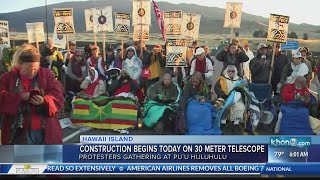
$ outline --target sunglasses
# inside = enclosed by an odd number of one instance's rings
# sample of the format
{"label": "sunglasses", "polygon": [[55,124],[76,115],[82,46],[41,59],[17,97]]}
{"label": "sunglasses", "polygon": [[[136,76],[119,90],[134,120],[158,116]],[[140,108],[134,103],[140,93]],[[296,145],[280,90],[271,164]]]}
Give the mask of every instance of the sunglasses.
{"label": "sunglasses", "polygon": [[76,55],[76,57],[82,57],[82,55]]}
{"label": "sunglasses", "polygon": [[235,73],[235,71],[233,70],[229,70],[231,71],[226,71],[228,72]]}

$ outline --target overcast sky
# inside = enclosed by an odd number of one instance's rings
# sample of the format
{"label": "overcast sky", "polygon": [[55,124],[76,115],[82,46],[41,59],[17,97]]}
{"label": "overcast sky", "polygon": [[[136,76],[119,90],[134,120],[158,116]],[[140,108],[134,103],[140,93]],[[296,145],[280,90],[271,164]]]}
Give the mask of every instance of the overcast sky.
{"label": "overcast sky", "polygon": [[[306,23],[316,25],[320,25],[320,19],[318,14],[320,5],[320,1],[316,0],[305,0],[301,1],[293,0],[154,0],[157,2],[161,1],[174,2],[176,4],[182,3],[195,4],[207,6],[225,8],[227,2],[243,2],[243,11],[248,13],[265,17],[269,17],[270,13],[283,15],[290,16],[290,22],[297,23]],[[43,6],[45,5],[45,0],[1,0],[0,13],[10,12],[17,11],[34,7]],[[47,0],[47,4],[53,4],[70,1],[87,1],[85,0]],[[1,20],[1,14],[0,17]]]}

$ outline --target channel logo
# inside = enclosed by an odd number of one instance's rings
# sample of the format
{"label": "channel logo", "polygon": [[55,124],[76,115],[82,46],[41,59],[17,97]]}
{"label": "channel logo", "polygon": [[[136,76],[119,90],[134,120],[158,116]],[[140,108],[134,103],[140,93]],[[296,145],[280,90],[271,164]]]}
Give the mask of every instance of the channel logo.
{"label": "channel logo", "polygon": [[303,147],[310,146],[311,144],[311,137],[271,137],[270,140],[270,146],[273,147]]}

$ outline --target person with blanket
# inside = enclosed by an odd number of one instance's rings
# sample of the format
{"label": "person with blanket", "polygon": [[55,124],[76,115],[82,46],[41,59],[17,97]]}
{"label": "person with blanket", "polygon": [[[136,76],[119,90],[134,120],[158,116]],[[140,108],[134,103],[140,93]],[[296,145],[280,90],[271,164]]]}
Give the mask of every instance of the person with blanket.
{"label": "person with blanket", "polygon": [[140,83],[140,79],[142,72],[143,65],[141,60],[142,59],[138,58],[136,50],[133,46],[129,46],[131,47],[128,47],[126,53],[124,61],[122,63],[122,69],[127,71],[132,79],[133,79]]}
{"label": "person with blanket", "polygon": [[141,86],[140,85],[137,81],[132,79],[129,74],[126,70],[122,70],[119,78],[116,85],[116,89],[113,93],[114,96],[129,96],[127,97],[133,96],[133,98],[138,98],[135,100],[137,100],[141,103],[143,102],[144,98],[144,97]]}
{"label": "person with blanket", "polygon": [[87,59],[87,61],[90,66],[91,67],[96,69],[99,75],[99,77],[103,79],[103,80],[107,80],[106,73],[106,66],[104,61],[102,57],[100,57],[100,51],[98,46],[97,45],[93,45],[92,48],[92,53],[91,57]]}
{"label": "person with blanket", "polygon": [[92,67],[88,73],[88,75],[81,84],[80,87],[84,90],[80,92],[76,95],[81,98],[91,100],[100,96],[106,94],[106,84],[104,80],[100,77],[96,69],[93,68]]}
{"label": "person with blanket", "polygon": [[184,111],[188,108],[187,107],[189,99],[197,96],[198,98],[199,99],[206,100],[210,99],[210,93],[208,85],[207,85],[203,76],[201,72],[195,71],[192,76],[190,80],[188,81],[184,87],[183,92],[183,94],[180,103],[180,109]]}
{"label": "person with blanket", "polygon": [[40,67],[40,51],[31,44],[24,44],[18,48],[13,57],[12,68],[10,71],[5,73],[0,76],[0,101],[1,105],[0,112],[0,123],[2,144],[6,145],[13,144],[32,144],[36,145],[43,144],[62,144],[62,130],[57,116],[57,112],[62,109],[64,104],[63,89],[62,85],[59,81],[55,79],[54,74],[46,68]]}
{"label": "person with blanket", "polygon": [[179,87],[176,83],[172,82],[171,74],[167,73],[163,75],[161,80],[153,85],[149,88],[147,94],[148,100],[144,109],[145,116],[143,120],[146,126],[154,129],[158,134],[162,134],[166,124],[170,128],[174,128],[174,122],[172,117],[175,117],[175,112],[176,112],[181,91]]}
{"label": "person with blanket", "polygon": [[302,62],[302,56],[300,52],[298,51],[294,53],[292,58],[292,62],[288,64],[284,67],[281,75],[280,84],[279,86],[281,86],[284,84],[293,84],[296,77],[298,76],[302,76],[306,77],[307,80],[308,78],[308,74],[309,70],[306,64]]}
{"label": "person with blanket", "polygon": [[[224,112],[228,114],[225,119],[224,119],[220,122],[223,124],[222,129],[225,135],[242,135],[243,133],[243,128],[242,126],[244,119],[245,106],[242,98],[242,94],[240,92],[236,92],[234,100],[232,104],[228,107],[229,111]],[[226,101],[230,94],[232,90],[240,91],[235,86],[235,84],[239,83],[241,80],[237,74],[237,70],[235,66],[233,65],[229,65],[223,73],[223,75],[219,77],[214,89],[218,97],[218,98],[222,98]]]}
{"label": "person with blanket", "polygon": [[278,121],[276,126],[275,131],[281,135],[313,135],[313,131],[310,124],[309,117],[309,109],[308,107],[310,103],[310,97],[311,95],[307,87],[307,79],[303,76],[296,76],[293,83],[289,84],[285,84],[282,89],[280,95],[283,102],[280,108],[280,112],[278,117]]}

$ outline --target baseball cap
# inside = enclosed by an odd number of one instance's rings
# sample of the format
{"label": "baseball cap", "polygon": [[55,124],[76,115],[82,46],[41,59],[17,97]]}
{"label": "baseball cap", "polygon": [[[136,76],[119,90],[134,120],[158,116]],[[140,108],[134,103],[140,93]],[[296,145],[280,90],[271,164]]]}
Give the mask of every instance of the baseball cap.
{"label": "baseball cap", "polygon": [[262,48],[267,48],[266,44],[262,43],[259,43],[258,47],[257,48],[258,50]]}
{"label": "baseball cap", "polygon": [[200,55],[206,52],[205,51],[204,49],[200,47],[199,49],[198,47],[195,53],[195,55]]}
{"label": "baseball cap", "polygon": [[300,52],[298,51],[297,51],[293,53],[292,57],[295,58],[301,58],[302,56]]}
{"label": "baseball cap", "polygon": [[299,52],[306,51],[307,53],[307,49],[304,47],[299,47],[298,50]]}

